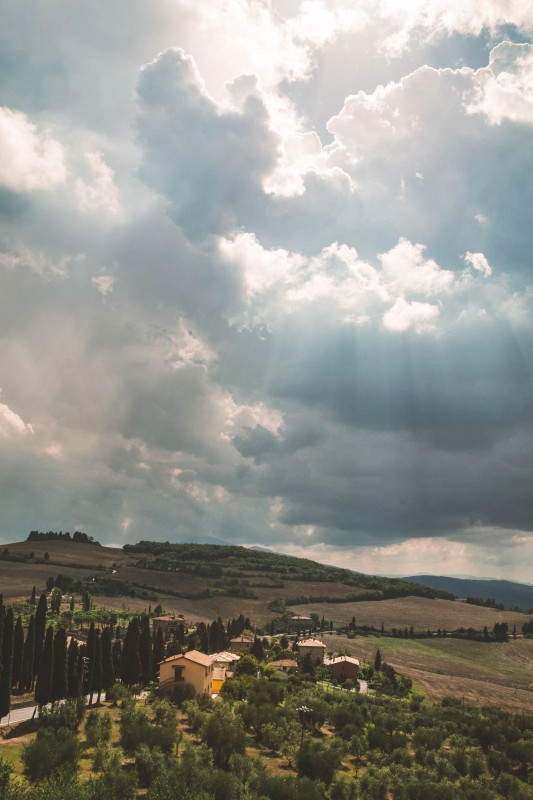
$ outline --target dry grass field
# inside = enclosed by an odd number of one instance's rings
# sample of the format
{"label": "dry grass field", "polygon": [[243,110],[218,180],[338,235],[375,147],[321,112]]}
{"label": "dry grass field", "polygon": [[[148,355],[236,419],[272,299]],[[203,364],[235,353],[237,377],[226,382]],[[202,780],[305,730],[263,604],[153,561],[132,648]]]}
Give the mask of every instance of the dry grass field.
{"label": "dry grass field", "polygon": [[[60,541],[47,541],[45,542],[23,542],[6,545],[11,554],[27,554],[34,553],[35,559],[29,562],[19,563],[0,559],[0,590],[6,600],[15,601],[27,599],[34,585],[42,592],[48,577],[60,573],[79,580],[91,575],[97,570],[102,568],[110,570],[113,564],[121,565],[130,559],[120,549]],[[46,551],[50,558],[45,562],[44,557]]]}
{"label": "dry grass field", "polygon": [[511,630],[515,624],[519,633],[523,623],[528,621],[532,616],[510,611],[502,612],[489,608],[467,604],[459,601],[453,601],[415,597],[407,597],[376,602],[370,601],[331,604],[326,603],[299,605],[293,609],[299,613],[308,615],[313,612],[318,613],[320,617],[332,618],[336,626],[348,625],[354,615],[358,626],[368,626],[380,628],[382,621],[386,630],[413,626],[415,631],[424,632],[428,630],[435,631],[439,629],[451,631],[462,627],[466,628],[471,627],[481,631],[486,624],[490,631],[496,622],[507,622]]}
{"label": "dry grass field", "polygon": [[426,692],[431,699],[438,700],[445,696],[464,697],[465,702],[477,705],[494,705],[511,710],[523,710],[533,714],[533,692],[527,691],[527,686],[533,682],[533,639],[512,639],[505,643],[488,643],[448,638],[418,639],[413,640],[374,636],[352,639],[334,634],[325,636],[325,644],[336,651],[344,651],[358,658],[372,663],[379,647],[383,660],[395,667],[400,673],[408,676]]}

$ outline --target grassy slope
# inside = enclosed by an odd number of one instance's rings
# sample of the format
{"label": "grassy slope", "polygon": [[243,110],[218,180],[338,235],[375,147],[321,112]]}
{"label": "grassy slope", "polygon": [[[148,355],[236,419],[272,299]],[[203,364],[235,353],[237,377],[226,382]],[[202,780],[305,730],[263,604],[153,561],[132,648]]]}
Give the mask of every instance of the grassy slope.
{"label": "grassy slope", "polygon": [[499,705],[510,710],[523,709],[533,713],[533,692],[527,692],[527,687],[533,680],[533,640],[518,639],[503,643],[485,643],[453,639],[433,639],[423,640],[397,639],[386,637],[360,637],[350,640],[343,636],[332,635],[325,638],[326,644],[336,650],[344,650],[362,660],[373,662],[378,647],[383,659],[424,687],[431,697],[439,699],[446,695],[464,695],[466,701],[481,705]]}

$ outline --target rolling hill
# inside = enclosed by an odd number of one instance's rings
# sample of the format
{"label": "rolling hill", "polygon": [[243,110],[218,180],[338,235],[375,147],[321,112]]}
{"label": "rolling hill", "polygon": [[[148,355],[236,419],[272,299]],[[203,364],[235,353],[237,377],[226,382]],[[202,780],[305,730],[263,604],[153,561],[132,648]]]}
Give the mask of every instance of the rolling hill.
{"label": "rolling hill", "polygon": [[420,575],[403,578],[406,581],[421,584],[437,590],[449,592],[459,598],[473,597],[482,598],[483,600],[492,599],[497,603],[501,603],[508,609],[517,607],[527,611],[533,611],[533,585],[522,584],[505,580],[493,580],[467,579],[443,576]]}

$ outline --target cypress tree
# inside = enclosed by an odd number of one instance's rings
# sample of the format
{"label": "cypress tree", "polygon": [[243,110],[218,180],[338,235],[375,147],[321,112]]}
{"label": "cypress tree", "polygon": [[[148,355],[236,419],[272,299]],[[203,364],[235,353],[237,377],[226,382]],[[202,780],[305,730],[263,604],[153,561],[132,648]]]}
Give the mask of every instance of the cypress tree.
{"label": "cypress tree", "polygon": [[33,614],[30,618],[28,630],[23,650],[21,670],[19,682],[19,689],[21,692],[30,691],[33,680],[34,641],[35,637],[35,622]]}
{"label": "cypress tree", "polygon": [[34,647],[33,670],[33,678],[37,675],[39,669],[41,656],[45,637],[47,609],[47,601],[46,596],[44,593],[40,595],[35,615],[35,628]]}
{"label": "cypress tree", "polygon": [[95,631],[94,648],[93,686],[93,690],[97,693],[97,703],[100,703],[101,694],[103,686],[102,687],[103,680],[102,659],[100,634],[98,630]]}
{"label": "cypress tree", "polygon": [[95,638],[96,638],[94,622],[91,622],[87,640],[85,657],[88,659],[87,668],[85,675],[85,681],[84,694],[89,694],[89,704],[92,705],[94,686],[95,651]]}
{"label": "cypress tree", "polygon": [[0,678],[0,718],[6,715],[10,712],[11,685],[13,658],[14,630],[14,617],[12,609],[8,608],[3,623],[2,640],[1,651],[2,667]]}
{"label": "cypress tree", "polygon": [[139,638],[140,677],[142,685],[147,685],[150,681],[152,661],[152,644],[148,616],[143,616],[141,623],[141,630]]}
{"label": "cypress tree", "polygon": [[51,624],[47,629],[41,655],[39,667],[37,675],[35,690],[35,703],[40,706],[45,705],[51,700],[51,689],[53,669],[53,642],[54,638]]}
{"label": "cypress tree", "polygon": [[112,643],[112,658],[114,677],[121,674],[122,648],[122,643],[119,639],[115,639]]}
{"label": "cypress tree", "polygon": [[137,617],[133,617],[130,622],[127,629],[121,656],[120,673],[121,679],[128,687],[138,682],[140,673],[140,667],[139,648],[138,650],[140,632],[139,631],[139,622]]}
{"label": "cypress tree", "polygon": [[67,696],[70,698],[75,698],[80,696],[80,675],[78,667],[78,642],[73,638],[71,638],[68,648],[67,659]]}
{"label": "cypress tree", "polygon": [[378,647],[378,649],[375,656],[374,663],[374,669],[379,672],[381,669],[381,665],[382,663],[380,650]]}
{"label": "cypress tree", "polygon": [[13,649],[13,662],[11,682],[11,686],[18,686],[20,682],[22,663],[24,644],[24,635],[21,617],[19,614],[15,627]]}
{"label": "cypress tree", "polygon": [[264,649],[261,640],[255,635],[251,649],[251,653],[256,657],[258,661],[263,661],[265,657]]}
{"label": "cypress tree", "polygon": [[158,629],[156,633],[152,654],[152,680],[157,680],[159,669],[159,663],[163,661],[165,657],[165,649],[163,635],[161,629]]}
{"label": "cypress tree", "polygon": [[112,653],[112,648],[111,633],[109,628],[105,628],[102,633],[100,641],[101,647],[102,675],[102,688],[106,691],[111,688],[114,682],[114,669]]}
{"label": "cypress tree", "polygon": [[30,604],[34,606],[35,606],[36,598],[36,587],[34,584],[32,591],[30,600]]}
{"label": "cypress tree", "polygon": [[51,694],[51,700],[54,701],[64,699],[67,695],[67,639],[65,629],[59,628],[55,634],[53,646],[53,664]]}

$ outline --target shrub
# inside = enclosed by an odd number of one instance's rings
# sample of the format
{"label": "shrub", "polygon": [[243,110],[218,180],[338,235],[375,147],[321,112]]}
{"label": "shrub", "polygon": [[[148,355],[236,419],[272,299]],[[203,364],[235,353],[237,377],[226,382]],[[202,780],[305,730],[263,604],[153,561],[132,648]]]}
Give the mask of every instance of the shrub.
{"label": "shrub", "polygon": [[297,765],[300,776],[321,781],[327,785],[331,784],[336,770],[340,763],[343,753],[343,749],[340,741],[334,741],[323,744],[310,738],[305,738],[297,757]]}
{"label": "shrub", "polygon": [[76,767],[79,754],[79,746],[77,738],[71,730],[64,728],[56,730],[49,728],[43,728],[38,731],[36,739],[24,747],[21,758],[24,765],[24,772],[32,780],[37,780],[46,777],[61,766],[66,764]]}
{"label": "shrub", "polygon": [[93,710],[89,712],[85,728],[85,735],[88,746],[94,747],[104,742],[108,742],[111,736],[112,726],[112,721],[111,716],[108,711],[104,714],[99,714],[97,710]]}
{"label": "shrub", "polygon": [[172,688],[170,694],[170,700],[180,708],[188,701],[194,698],[196,693],[193,685],[184,681],[183,683],[176,683]]}
{"label": "shrub", "polygon": [[53,703],[50,709],[41,707],[39,716],[43,727],[52,728],[56,730],[62,728],[66,728],[76,732],[84,716],[84,702],[82,697],[73,699],[69,699],[63,702],[57,702]]}
{"label": "shrub", "polygon": [[144,787],[150,787],[154,781],[158,774],[160,774],[168,763],[168,759],[160,748],[151,748],[146,745],[141,745],[135,753],[135,762],[140,784]]}

